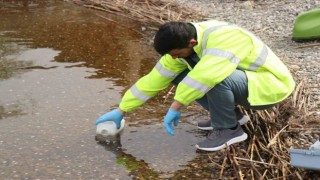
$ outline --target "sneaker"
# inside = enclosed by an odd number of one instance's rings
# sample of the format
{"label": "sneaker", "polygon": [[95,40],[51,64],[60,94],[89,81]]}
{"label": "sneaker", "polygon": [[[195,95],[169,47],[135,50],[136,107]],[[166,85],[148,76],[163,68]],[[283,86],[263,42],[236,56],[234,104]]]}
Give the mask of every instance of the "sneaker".
{"label": "sneaker", "polygon": [[[199,121],[198,124],[198,129],[205,130],[213,130],[213,127],[211,125],[211,120],[201,120],[203,121]],[[245,115],[242,115],[242,117],[239,117],[238,121],[240,125],[244,125],[245,124],[249,121],[249,117]]]}
{"label": "sneaker", "polygon": [[243,131],[240,125],[237,125],[236,129],[232,130],[233,129],[223,129],[213,130],[213,132],[209,135],[207,139],[195,145],[196,148],[201,150],[208,151],[217,151],[226,147],[232,144],[237,143],[243,141],[247,139],[247,134],[244,132]]}

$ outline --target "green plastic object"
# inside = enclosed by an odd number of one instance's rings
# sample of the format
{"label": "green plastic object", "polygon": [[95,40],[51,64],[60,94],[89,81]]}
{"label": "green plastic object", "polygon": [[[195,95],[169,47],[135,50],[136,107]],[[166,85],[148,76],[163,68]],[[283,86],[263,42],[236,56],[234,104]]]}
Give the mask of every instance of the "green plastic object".
{"label": "green plastic object", "polygon": [[295,41],[306,41],[320,39],[320,8],[312,10],[305,12],[304,12],[298,15],[295,21],[293,29],[292,39]]}

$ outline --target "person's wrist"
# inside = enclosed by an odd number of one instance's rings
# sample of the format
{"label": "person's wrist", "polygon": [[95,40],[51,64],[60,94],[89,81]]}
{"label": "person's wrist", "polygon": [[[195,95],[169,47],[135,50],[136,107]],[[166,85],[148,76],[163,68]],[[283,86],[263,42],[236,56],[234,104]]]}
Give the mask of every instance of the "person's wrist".
{"label": "person's wrist", "polygon": [[177,112],[181,111],[181,110],[183,106],[183,104],[175,100],[171,105],[170,108],[171,109]]}
{"label": "person's wrist", "polygon": [[124,116],[125,114],[125,112],[119,108],[118,107],[118,112],[122,115]]}
{"label": "person's wrist", "polygon": [[181,114],[181,110],[175,110],[171,108],[170,108],[168,112],[169,114],[174,115],[180,115]]}
{"label": "person's wrist", "polygon": [[177,113],[181,111],[182,110],[170,108],[169,111],[171,111],[175,113]]}

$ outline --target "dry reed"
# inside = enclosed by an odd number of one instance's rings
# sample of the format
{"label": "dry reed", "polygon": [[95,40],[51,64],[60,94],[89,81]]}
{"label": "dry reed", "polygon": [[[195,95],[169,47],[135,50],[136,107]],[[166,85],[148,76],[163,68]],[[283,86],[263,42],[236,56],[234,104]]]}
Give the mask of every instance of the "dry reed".
{"label": "dry reed", "polygon": [[127,18],[143,23],[156,23],[161,24],[168,21],[180,21],[178,20],[188,21],[195,18],[201,15],[196,14],[191,11],[178,6],[174,1],[166,0],[168,1],[158,0],[112,0],[114,1],[108,0],[71,0],[74,2],[81,5],[86,7],[95,9]]}

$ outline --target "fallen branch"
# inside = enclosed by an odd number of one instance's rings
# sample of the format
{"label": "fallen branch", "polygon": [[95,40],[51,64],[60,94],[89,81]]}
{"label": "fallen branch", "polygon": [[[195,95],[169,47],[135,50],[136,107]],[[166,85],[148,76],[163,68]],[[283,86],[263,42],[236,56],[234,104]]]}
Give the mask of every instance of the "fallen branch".
{"label": "fallen branch", "polygon": [[277,165],[273,164],[257,161],[248,159],[237,157],[235,157],[235,159],[242,160],[242,161],[246,161],[254,163],[262,164],[270,166],[275,166]]}
{"label": "fallen branch", "polygon": [[234,147],[232,145],[231,149],[232,147],[233,155],[233,160],[237,168],[238,172],[238,174],[241,180],[243,180],[243,174],[240,167],[238,162],[236,158],[235,157],[236,152],[235,151]]}
{"label": "fallen branch", "polygon": [[284,131],[284,129],[285,129],[290,125],[287,125],[284,127],[272,138],[267,146],[267,148],[268,148],[277,142],[276,141],[276,140],[282,131]]}
{"label": "fallen branch", "polygon": [[219,179],[222,179],[223,174],[227,160],[227,155],[225,154],[223,162],[221,168],[219,175]]}
{"label": "fallen branch", "polygon": [[295,48],[304,48],[311,47],[320,46],[320,43],[316,43],[314,44],[301,45],[297,47]]}

